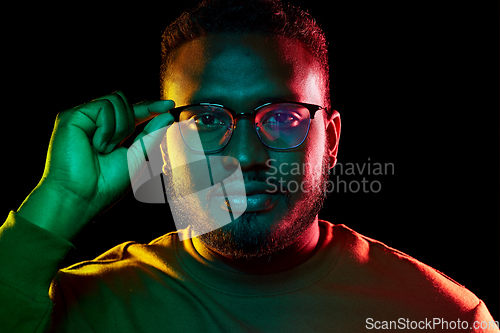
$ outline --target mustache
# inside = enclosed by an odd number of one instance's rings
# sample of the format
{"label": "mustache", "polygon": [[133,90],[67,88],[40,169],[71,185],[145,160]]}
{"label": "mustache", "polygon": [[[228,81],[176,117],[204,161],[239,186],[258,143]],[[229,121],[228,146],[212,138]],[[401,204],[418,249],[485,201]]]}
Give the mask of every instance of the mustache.
{"label": "mustache", "polygon": [[[271,186],[277,190],[273,190],[272,194],[285,195],[286,197],[288,191],[286,186],[282,187],[276,177],[267,176],[265,172],[253,171],[248,171],[243,173],[242,174],[244,183],[246,184],[250,183],[257,182],[265,183]],[[206,197],[209,201],[215,192],[216,192],[220,189],[222,182],[217,182],[208,192]],[[237,173],[233,173],[230,177],[226,178],[224,181],[225,187],[233,182],[242,182],[234,175]]]}
{"label": "mustache", "polygon": [[210,199],[215,191],[221,188],[222,183],[228,185],[234,182],[241,183],[242,180],[245,183],[257,182],[266,183],[276,189],[272,194],[286,194],[287,191],[281,186],[277,178],[267,174],[265,170],[251,170],[242,172],[241,169],[236,168],[230,171],[218,168],[215,169],[204,159],[185,164],[166,171],[170,174],[171,179],[183,184],[183,180],[192,180],[192,175],[194,170],[198,170],[203,173],[204,172],[199,170],[207,170],[210,176],[206,176],[196,177],[195,181],[189,183],[189,186],[170,186],[168,181],[164,186],[164,190],[168,197],[173,198],[177,198],[186,196],[208,189],[206,198]]}
{"label": "mustache", "polygon": [[276,179],[272,177],[267,176],[264,172],[252,171],[248,171],[243,173],[243,178],[245,182],[253,182],[251,181],[260,182],[267,182],[270,184],[277,183]]}

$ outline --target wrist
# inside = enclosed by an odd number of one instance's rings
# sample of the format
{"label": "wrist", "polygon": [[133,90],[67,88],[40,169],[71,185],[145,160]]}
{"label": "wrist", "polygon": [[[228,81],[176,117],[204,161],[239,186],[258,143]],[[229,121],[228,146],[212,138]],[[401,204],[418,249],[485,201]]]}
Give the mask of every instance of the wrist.
{"label": "wrist", "polygon": [[17,211],[18,215],[36,225],[69,241],[75,236],[92,217],[87,215],[89,203],[77,195],[55,184],[40,183],[30,194],[21,205]]}

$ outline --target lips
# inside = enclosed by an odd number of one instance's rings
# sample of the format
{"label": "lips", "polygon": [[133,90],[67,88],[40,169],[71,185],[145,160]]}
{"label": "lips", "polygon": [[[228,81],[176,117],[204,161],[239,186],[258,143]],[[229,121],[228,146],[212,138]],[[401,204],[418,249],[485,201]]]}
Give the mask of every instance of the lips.
{"label": "lips", "polygon": [[274,206],[277,196],[274,187],[264,182],[256,181],[251,181],[246,183],[239,181],[233,181],[229,183],[225,182],[223,187],[219,183],[211,194],[209,194],[209,199],[225,210],[242,213],[245,212],[253,212],[269,210]]}
{"label": "lips", "polygon": [[248,183],[243,183],[238,181],[234,181],[228,184],[224,183],[224,188],[220,184],[222,183],[217,184],[215,190],[210,196],[249,196],[259,194],[274,194],[276,188],[266,183],[253,181]]}

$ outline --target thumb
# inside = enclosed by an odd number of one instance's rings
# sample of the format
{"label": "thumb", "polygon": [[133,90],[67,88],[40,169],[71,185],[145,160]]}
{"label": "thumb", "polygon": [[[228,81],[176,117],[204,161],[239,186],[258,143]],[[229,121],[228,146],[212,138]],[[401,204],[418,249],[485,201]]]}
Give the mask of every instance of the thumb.
{"label": "thumb", "polygon": [[166,113],[176,105],[172,100],[160,100],[158,101],[144,101],[133,105],[133,110],[135,121],[136,126],[160,114]]}
{"label": "thumb", "polygon": [[145,126],[142,132],[138,134],[133,143],[128,149],[127,154],[127,160],[129,169],[130,179],[133,185],[141,173],[149,161],[150,162],[149,173],[154,172],[149,176],[154,176],[161,172],[162,166],[162,160],[154,157],[161,154],[155,154],[165,136],[168,129],[174,122],[174,117],[169,113],[165,113],[156,116]]}

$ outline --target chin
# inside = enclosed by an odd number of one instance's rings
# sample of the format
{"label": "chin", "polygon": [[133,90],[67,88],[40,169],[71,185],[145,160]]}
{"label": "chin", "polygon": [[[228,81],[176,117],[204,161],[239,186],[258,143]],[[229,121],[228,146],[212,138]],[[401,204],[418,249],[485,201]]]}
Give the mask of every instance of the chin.
{"label": "chin", "polygon": [[310,214],[291,216],[287,214],[280,219],[274,219],[275,223],[269,224],[260,218],[259,213],[252,212],[250,213],[245,213],[233,222],[211,232],[199,236],[198,239],[208,248],[212,251],[220,255],[230,259],[254,259],[269,256],[285,249],[295,243],[300,236],[314,223],[317,212],[312,217]]}

